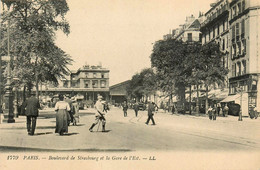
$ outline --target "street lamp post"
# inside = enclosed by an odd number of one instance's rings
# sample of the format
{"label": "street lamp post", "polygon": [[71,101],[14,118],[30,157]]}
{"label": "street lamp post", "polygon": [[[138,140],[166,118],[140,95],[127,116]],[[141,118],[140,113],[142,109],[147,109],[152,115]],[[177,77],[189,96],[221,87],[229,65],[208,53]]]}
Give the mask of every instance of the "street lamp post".
{"label": "street lamp post", "polygon": [[[16,122],[15,121],[14,119],[13,106],[13,98],[11,84],[11,69],[10,64],[11,60],[10,51],[10,17],[9,15],[8,20],[7,35],[8,39],[7,43],[8,53],[8,58],[9,60],[7,66],[7,82],[5,86],[6,94],[5,92],[4,99],[4,108],[3,110],[4,114],[4,118],[3,122],[12,123]],[[10,9],[10,5],[8,5],[8,12]]]}
{"label": "street lamp post", "polygon": [[15,77],[16,78],[13,78],[15,84],[14,87],[15,87],[13,91],[14,91],[15,95],[14,101],[13,105],[14,103],[14,117],[17,118],[18,118],[18,93],[19,83],[18,85],[19,78]]}

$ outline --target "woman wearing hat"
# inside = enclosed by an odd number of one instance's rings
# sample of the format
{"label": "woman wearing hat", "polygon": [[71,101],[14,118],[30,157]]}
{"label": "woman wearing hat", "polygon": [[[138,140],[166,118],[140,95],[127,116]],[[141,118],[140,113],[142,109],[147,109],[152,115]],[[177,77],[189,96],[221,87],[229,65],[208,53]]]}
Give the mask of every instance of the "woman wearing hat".
{"label": "woman wearing hat", "polygon": [[70,111],[70,107],[68,103],[64,101],[64,96],[60,94],[59,96],[59,100],[56,104],[55,106],[56,116],[56,126],[55,133],[60,133],[58,134],[63,135],[64,133],[68,133],[68,123],[69,115],[68,111]]}

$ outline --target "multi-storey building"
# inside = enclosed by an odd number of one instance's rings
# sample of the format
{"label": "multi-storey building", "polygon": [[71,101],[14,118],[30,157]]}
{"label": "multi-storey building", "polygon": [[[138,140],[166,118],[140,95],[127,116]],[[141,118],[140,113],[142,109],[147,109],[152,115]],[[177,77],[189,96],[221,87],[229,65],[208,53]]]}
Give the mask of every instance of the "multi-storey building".
{"label": "multi-storey building", "polygon": [[259,63],[260,65],[259,47],[260,39],[259,35],[260,31],[260,18],[259,14],[260,8],[260,2],[253,0],[218,0],[217,2],[211,5],[211,9],[205,14],[206,20],[201,24],[202,40],[203,45],[211,41],[216,41],[220,46],[220,48],[225,54],[222,59],[223,65],[229,69],[227,79],[229,90],[229,97],[225,102],[233,101],[241,106],[243,116],[248,114],[255,106],[260,111],[260,95],[258,81],[260,72]]}
{"label": "multi-storey building", "polygon": [[260,1],[254,0],[231,0],[230,5],[229,16],[230,32],[230,45],[229,52],[230,50],[229,81],[229,93],[232,94],[241,95],[242,109],[242,114],[248,113],[252,108],[257,107],[257,110],[260,111],[260,80],[259,82],[260,74],[260,36]]}
{"label": "multi-storey building", "polygon": [[73,96],[76,96],[82,99],[84,99],[88,101],[94,101],[97,99],[97,95],[99,94],[103,96],[105,100],[109,100],[109,70],[105,68],[104,68],[100,65],[96,66],[92,66],[86,65],[81,68],[80,68],[76,71],[71,71],[71,73],[69,76],[65,76],[64,78],[59,80],[57,86],[52,85],[44,86],[42,90],[45,93],[50,93],[53,95],[52,96],[59,93],[65,94],[69,94]]}
{"label": "multi-storey building", "polygon": [[203,15],[200,14],[199,18],[197,19],[195,19],[195,17],[193,15],[186,17],[185,23],[184,24],[179,26],[180,27],[174,30],[173,31],[173,38],[176,39],[181,40],[185,42],[199,41],[200,43],[201,39],[200,24],[201,23],[203,19]]}
{"label": "multi-storey building", "polygon": [[228,68],[229,54],[229,25],[228,21],[229,15],[229,5],[228,0],[219,0],[218,2],[211,4],[211,9],[207,12],[205,14],[205,21],[201,24],[201,28],[200,28],[202,35],[202,44],[208,43],[209,42],[214,41],[218,43],[220,47],[220,49],[224,54],[222,59],[223,65],[227,68]]}

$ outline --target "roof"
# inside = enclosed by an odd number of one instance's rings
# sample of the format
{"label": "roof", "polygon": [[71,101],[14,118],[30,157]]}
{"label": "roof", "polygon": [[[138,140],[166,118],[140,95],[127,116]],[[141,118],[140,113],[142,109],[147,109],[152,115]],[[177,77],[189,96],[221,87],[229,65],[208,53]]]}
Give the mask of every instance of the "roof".
{"label": "roof", "polygon": [[200,23],[198,19],[197,19],[191,23],[188,27],[187,29],[194,28],[198,28],[199,30],[200,26]]}
{"label": "roof", "polygon": [[126,80],[126,81],[120,83],[110,86],[110,89],[113,88],[111,89],[116,88],[120,86],[125,85],[130,83],[130,80]]}

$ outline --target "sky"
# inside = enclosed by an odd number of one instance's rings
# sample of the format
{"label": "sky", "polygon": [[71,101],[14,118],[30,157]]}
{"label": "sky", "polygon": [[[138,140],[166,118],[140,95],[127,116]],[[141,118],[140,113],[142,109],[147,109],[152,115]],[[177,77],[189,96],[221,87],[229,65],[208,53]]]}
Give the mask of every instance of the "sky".
{"label": "sky", "polygon": [[58,31],[56,41],[57,45],[70,55],[74,61],[72,66],[68,66],[72,70],[76,70],[86,64],[95,65],[101,63],[103,67],[110,69],[110,76],[109,84],[112,85],[131,79],[133,75],[141,71],[142,69],[151,67],[150,57],[153,47],[153,43],[163,38],[163,36],[185,22],[186,16],[195,15],[193,16],[198,17],[200,11],[206,13],[210,8],[210,4],[216,0],[68,0],[68,4],[70,9],[65,18],[69,21],[71,33],[67,36]]}

